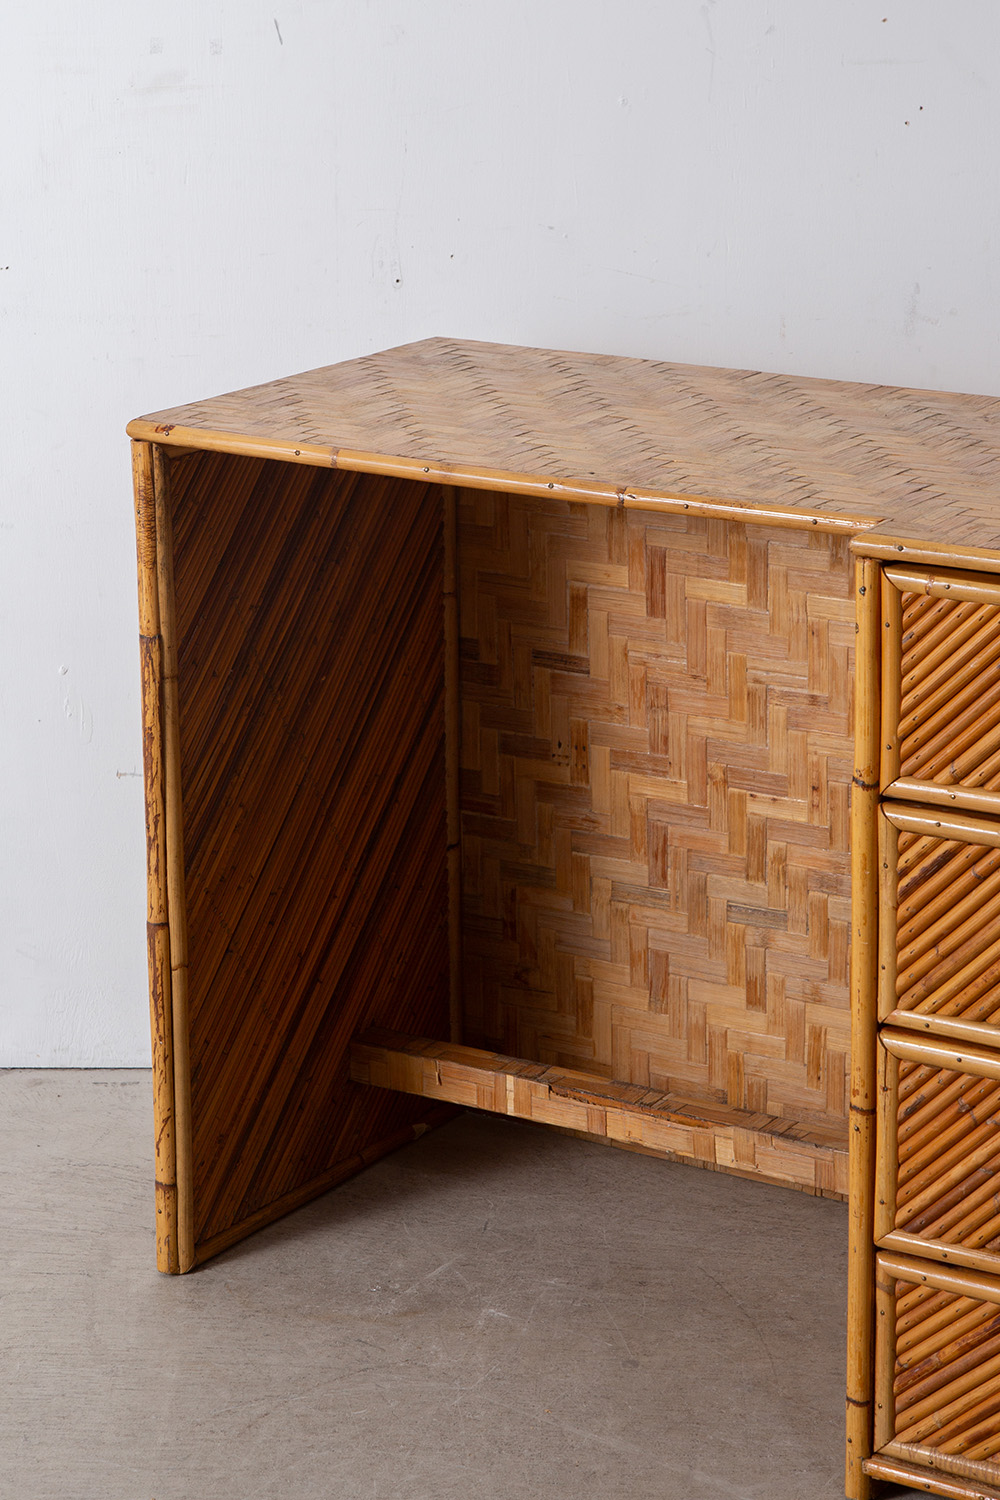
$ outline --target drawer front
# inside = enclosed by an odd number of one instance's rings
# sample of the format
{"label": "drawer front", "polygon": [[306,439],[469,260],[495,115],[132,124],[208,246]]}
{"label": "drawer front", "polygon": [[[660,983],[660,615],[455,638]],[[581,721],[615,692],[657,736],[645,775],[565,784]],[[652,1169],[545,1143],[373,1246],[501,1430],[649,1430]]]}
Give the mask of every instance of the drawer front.
{"label": "drawer front", "polygon": [[973,810],[1000,813],[1000,575],[889,566],[884,569],[882,584],[882,726],[881,785],[891,795]]}
{"label": "drawer front", "polygon": [[884,1021],[963,1040],[1000,1046],[1000,820],[886,801],[881,813],[880,1017]]}
{"label": "drawer front", "polygon": [[875,1234],[879,1245],[944,1263],[1000,1275],[1000,1053],[977,1047],[954,1048],[887,1027],[881,1034],[880,1060],[879,1177]]}
{"label": "drawer front", "polygon": [[[897,734],[900,776],[933,783],[1000,790],[1000,589],[994,602],[988,602],[990,584],[984,579],[971,586],[957,578],[949,583],[948,596],[901,587],[901,654]],[[925,586],[933,587],[934,575],[926,574]]]}
{"label": "drawer front", "polygon": [[1000,1484],[1000,1282],[969,1274],[956,1275],[906,1256],[877,1256],[877,1373],[875,1446],[884,1454],[994,1487]]}

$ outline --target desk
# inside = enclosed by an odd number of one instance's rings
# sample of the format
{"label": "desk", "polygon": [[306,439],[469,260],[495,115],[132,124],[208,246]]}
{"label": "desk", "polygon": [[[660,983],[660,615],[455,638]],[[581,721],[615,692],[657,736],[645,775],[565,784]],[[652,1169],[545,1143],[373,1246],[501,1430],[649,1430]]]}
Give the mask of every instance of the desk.
{"label": "desk", "polygon": [[990,1187],[999,1161],[1000,829],[1000,400],[433,339],[132,422],[139,569],[159,1268],[183,1272],[468,1104],[557,1125],[622,1146],[852,1201],[847,1492],[859,1500],[883,1477],[955,1495],[999,1493],[1000,1226]]}

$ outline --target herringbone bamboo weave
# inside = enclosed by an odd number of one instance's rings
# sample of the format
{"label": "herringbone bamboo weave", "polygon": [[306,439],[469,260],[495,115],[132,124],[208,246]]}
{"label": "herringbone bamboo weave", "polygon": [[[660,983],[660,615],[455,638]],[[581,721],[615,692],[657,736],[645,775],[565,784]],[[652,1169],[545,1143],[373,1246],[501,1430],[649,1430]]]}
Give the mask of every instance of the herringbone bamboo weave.
{"label": "herringbone bamboo weave", "polygon": [[208,446],[237,437],[263,449],[277,442],[291,461],[366,466],[389,472],[401,460],[436,477],[503,475],[542,492],[552,482],[589,486],[614,502],[636,490],[659,496],[715,497],[718,504],[778,507],[792,524],[803,517],[847,518],[853,528],[883,519],[880,533],[1000,549],[1000,524],[995,499],[1000,481],[1000,401],[989,398],[442,339],[431,339],[141,418],[128,427],[133,438]]}
{"label": "herringbone bamboo weave", "polygon": [[879,1339],[888,1342],[885,1362],[891,1375],[891,1389],[882,1394],[883,1411],[880,1450],[894,1457],[993,1487],[1000,1485],[1000,1318],[999,1291],[986,1287],[983,1278],[967,1277],[967,1293],[934,1285],[933,1277],[922,1284],[881,1274],[884,1317],[879,1320]]}
{"label": "herringbone bamboo weave", "polygon": [[462,572],[465,1041],[498,1051],[846,1134],[845,1064],[849,1048],[847,969],[849,928],[848,802],[852,766],[851,695],[854,624],[851,576],[844,540],[833,536],[463,491],[460,521]]}
{"label": "herringbone bamboo weave", "polygon": [[349,1081],[346,1047],[352,1033],[375,1020],[409,1030],[447,1034],[449,1010],[445,803],[441,492],[426,486],[207,453],[174,464],[172,494],[189,962],[195,1242],[201,1257],[254,1223],[358,1168],[427,1117],[427,1105],[403,1096],[364,1090]]}

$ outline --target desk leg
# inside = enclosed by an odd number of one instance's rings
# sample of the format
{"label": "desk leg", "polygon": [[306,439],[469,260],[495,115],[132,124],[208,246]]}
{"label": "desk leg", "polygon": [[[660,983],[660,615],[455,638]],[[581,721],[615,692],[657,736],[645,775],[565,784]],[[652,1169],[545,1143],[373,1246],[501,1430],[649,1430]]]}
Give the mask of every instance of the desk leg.
{"label": "desk leg", "polygon": [[856,746],[851,811],[852,874],[852,1062],[850,1104],[850,1230],[848,1292],[847,1426],[845,1491],[850,1500],[869,1500],[873,1484],[861,1467],[872,1451],[873,1393],[874,1251],[873,1230],[875,1119],[877,1092],[876,1066],[878,861],[877,816],[879,786],[879,629],[880,621],[879,566],[867,558],[857,563]]}

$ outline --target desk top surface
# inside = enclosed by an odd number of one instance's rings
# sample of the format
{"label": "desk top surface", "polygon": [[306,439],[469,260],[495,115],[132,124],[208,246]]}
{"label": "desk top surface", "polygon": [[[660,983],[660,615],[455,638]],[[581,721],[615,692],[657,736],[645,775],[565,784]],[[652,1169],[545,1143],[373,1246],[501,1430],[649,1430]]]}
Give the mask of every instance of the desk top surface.
{"label": "desk top surface", "polygon": [[127,429],[132,437],[178,447],[211,448],[311,463],[604,503],[744,517],[749,520],[851,531],[861,552],[994,566],[1000,553],[1000,399],[986,397],[435,338],[140,418]]}

